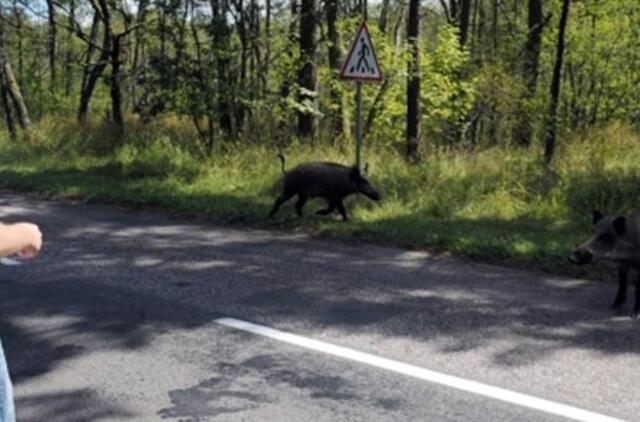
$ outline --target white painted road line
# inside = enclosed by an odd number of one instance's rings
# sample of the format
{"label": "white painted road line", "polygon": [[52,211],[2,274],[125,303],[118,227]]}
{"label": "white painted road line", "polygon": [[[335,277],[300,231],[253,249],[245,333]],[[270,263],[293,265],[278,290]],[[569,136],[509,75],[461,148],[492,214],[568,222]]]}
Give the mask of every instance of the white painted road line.
{"label": "white painted road line", "polygon": [[288,333],[271,328],[232,318],[220,318],[215,320],[217,324],[295,345],[308,349],[351,360],[445,386],[525,407],[574,420],[588,422],[623,422],[622,420],[567,405],[485,384],[445,374],[408,364],[320,341]]}

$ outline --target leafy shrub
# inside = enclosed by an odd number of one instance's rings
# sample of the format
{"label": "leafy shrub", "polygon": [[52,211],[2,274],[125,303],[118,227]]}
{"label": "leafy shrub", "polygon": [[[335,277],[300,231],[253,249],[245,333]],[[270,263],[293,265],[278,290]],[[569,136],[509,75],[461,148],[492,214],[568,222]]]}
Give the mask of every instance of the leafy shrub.
{"label": "leafy shrub", "polygon": [[153,177],[164,177],[173,176],[184,179],[189,180],[193,179],[198,173],[201,165],[192,155],[187,152],[180,146],[176,145],[167,137],[160,137],[155,140],[145,145],[126,144],[119,148],[116,154],[116,161],[122,165],[123,174],[128,177],[136,178]]}

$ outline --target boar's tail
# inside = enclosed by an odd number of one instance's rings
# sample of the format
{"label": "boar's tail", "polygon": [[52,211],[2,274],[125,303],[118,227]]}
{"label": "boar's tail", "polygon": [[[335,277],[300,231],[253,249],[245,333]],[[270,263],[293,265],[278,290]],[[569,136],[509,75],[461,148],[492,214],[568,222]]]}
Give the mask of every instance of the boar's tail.
{"label": "boar's tail", "polygon": [[277,156],[280,159],[281,163],[281,167],[283,174],[286,173],[285,164],[285,158],[283,154],[282,153],[278,153]]}

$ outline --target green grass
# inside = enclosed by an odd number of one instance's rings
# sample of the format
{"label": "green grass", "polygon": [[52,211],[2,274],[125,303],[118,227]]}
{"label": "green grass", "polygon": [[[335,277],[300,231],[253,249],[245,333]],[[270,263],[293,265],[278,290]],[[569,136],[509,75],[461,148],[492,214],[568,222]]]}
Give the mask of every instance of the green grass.
{"label": "green grass", "polygon": [[[597,208],[609,213],[627,212],[640,206],[640,137],[629,129],[616,125],[564,140],[554,163],[549,169],[539,159],[540,151],[498,147],[475,151],[427,150],[420,164],[407,166],[394,148],[373,145],[366,151],[373,183],[379,187],[385,197],[380,203],[373,203],[362,197],[350,197],[347,206],[353,218],[347,223],[312,215],[321,203],[314,200],[306,206],[307,217],[301,221],[295,218],[291,204],[282,208],[277,219],[267,220],[266,215],[278,191],[278,181],[281,175],[275,147],[255,145],[240,147],[228,143],[209,159],[203,159],[194,147],[193,134],[172,121],[150,126],[130,125],[126,138],[113,143],[114,135],[108,128],[97,125],[82,128],[65,120],[41,123],[28,142],[4,140],[0,143],[0,177],[4,186],[62,197],[121,203],[142,207],[160,207],[187,215],[208,216],[212,221],[255,227],[304,230],[316,234],[451,253],[487,262],[549,270],[558,273],[593,276],[592,270],[569,266],[566,261],[567,252],[587,235],[591,210]],[[351,151],[335,145],[307,146],[293,143],[286,152],[288,168],[300,162],[315,159],[350,162]]]}

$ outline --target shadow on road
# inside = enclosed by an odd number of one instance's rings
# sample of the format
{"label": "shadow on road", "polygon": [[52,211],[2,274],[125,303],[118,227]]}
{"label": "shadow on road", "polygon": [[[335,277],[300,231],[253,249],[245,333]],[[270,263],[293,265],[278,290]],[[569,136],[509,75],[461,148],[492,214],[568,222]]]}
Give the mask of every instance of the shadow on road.
{"label": "shadow on road", "polygon": [[[640,353],[638,325],[626,317],[615,319],[607,308],[615,287],[456,261],[418,253],[309,240],[299,235],[276,235],[265,232],[246,233],[171,220],[161,216],[119,211],[108,207],[77,206],[42,203],[34,210],[11,201],[13,208],[4,209],[4,217],[27,217],[42,224],[46,237],[45,251],[37,261],[20,267],[0,268],[0,326],[13,378],[17,384],[40,378],[75,357],[100,350],[143,349],[161,332],[205,326],[220,316],[231,316],[271,325],[304,324],[307,336],[328,329],[353,334],[364,333],[391,338],[411,338],[449,353],[459,353],[504,340],[511,344],[493,355],[495,365],[510,367],[528,365],[561,348],[577,348],[605,354]],[[159,412],[164,417],[181,417],[202,409],[191,399],[199,395],[215,401],[225,394],[224,379],[210,378],[188,392],[177,390],[170,393],[174,407]],[[81,411],[73,408],[75,394],[83,394],[94,400],[91,390],[22,398],[18,404],[32,414],[61,414]],[[245,407],[259,404],[266,398],[249,394],[235,399]],[[267,374],[293,384],[305,382],[287,377],[285,369]],[[104,403],[96,408],[111,415],[128,412]],[[105,415],[86,408],[87,420],[98,420]],[[205,411],[225,413],[237,410],[218,406]],[[341,394],[337,391],[319,391],[314,394]]]}
{"label": "shadow on road", "polygon": [[98,398],[95,392],[84,389],[47,394],[29,396],[21,398],[16,401],[16,406],[20,420],[28,420],[54,422],[87,421],[124,420],[133,418],[134,414],[121,409],[116,405],[108,405]]}

